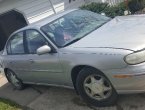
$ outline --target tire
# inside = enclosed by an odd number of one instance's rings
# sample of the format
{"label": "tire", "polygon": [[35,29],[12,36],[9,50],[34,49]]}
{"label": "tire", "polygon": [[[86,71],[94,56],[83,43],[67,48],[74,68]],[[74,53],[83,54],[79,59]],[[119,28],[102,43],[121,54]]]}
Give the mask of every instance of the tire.
{"label": "tire", "polygon": [[[89,67],[87,67],[80,71],[80,72],[77,78],[76,85],[79,95],[83,98],[82,99],[90,105],[97,107],[102,107],[111,106],[115,104],[117,100],[118,95],[116,91],[109,80],[108,79],[104,74],[99,71],[96,70],[96,69]],[[104,91],[107,90],[109,91]]]}
{"label": "tire", "polygon": [[25,86],[22,82],[16,75],[13,71],[9,70],[7,70],[6,73],[7,80],[13,85],[15,89],[19,90],[23,90]]}

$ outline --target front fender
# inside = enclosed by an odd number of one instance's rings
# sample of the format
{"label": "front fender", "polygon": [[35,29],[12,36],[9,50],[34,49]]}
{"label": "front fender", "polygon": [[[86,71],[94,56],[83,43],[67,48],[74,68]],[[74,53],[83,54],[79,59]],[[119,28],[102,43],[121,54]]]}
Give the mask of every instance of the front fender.
{"label": "front fender", "polygon": [[124,57],[128,54],[132,52],[132,51],[120,49],[101,48],[86,48],[82,51],[83,50],[79,48],[74,50],[73,49],[65,50],[61,51],[59,55],[60,56],[60,60],[62,64],[66,69],[69,68],[71,69],[72,68],[78,65],[86,65],[94,67],[100,70],[117,69],[119,69],[124,68],[128,66],[124,61]]}

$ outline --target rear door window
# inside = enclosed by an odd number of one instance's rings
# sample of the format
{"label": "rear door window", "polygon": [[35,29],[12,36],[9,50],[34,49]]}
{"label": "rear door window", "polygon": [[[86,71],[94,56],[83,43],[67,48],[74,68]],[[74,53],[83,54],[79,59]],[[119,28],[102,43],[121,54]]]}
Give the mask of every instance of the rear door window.
{"label": "rear door window", "polygon": [[9,42],[7,46],[8,55],[9,54],[13,55],[18,54],[24,54],[25,53],[24,46],[24,37],[23,39],[24,33],[22,32],[20,32],[18,33],[13,36],[12,37]]}

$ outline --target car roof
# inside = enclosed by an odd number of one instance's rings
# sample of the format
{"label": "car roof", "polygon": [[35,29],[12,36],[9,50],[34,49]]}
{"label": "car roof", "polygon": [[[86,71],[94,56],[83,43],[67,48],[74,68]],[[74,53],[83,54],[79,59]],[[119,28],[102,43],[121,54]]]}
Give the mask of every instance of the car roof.
{"label": "car roof", "polygon": [[61,17],[73,11],[77,10],[79,9],[72,9],[70,10],[64,11],[50,16],[36,22],[28,25],[29,26],[26,26],[14,32],[12,35],[21,31],[26,30],[32,28],[37,28],[35,27],[40,28],[42,26],[43,26]]}

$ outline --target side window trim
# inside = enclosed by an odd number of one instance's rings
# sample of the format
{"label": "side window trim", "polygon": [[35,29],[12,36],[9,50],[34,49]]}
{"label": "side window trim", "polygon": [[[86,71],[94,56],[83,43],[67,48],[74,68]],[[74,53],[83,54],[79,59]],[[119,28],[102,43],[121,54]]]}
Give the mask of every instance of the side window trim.
{"label": "side window trim", "polygon": [[[10,42],[17,33],[13,35],[12,35],[8,41],[6,46],[6,50],[8,55],[13,55],[11,53],[12,53],[11,49],[11,45]],[[8,49],[9,51],[8,47],[9,49],[10,47],[10,53],[9,53]]]}
{"label": "side window trim", "polygon": [[23,38],[24,46],[24,50],[27,55],[29,52],[27,43],[26,34],[26,30],[23,31],[24,37]]}

